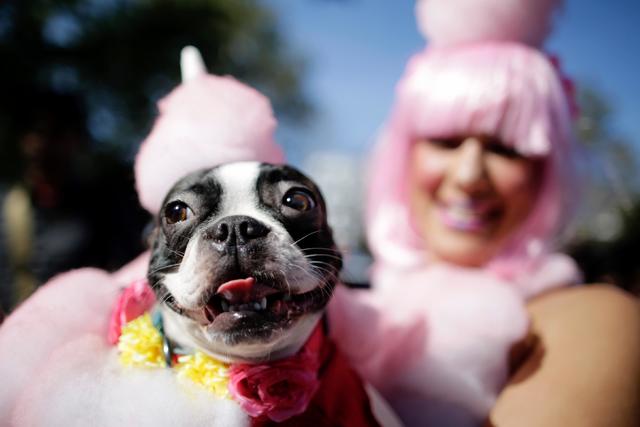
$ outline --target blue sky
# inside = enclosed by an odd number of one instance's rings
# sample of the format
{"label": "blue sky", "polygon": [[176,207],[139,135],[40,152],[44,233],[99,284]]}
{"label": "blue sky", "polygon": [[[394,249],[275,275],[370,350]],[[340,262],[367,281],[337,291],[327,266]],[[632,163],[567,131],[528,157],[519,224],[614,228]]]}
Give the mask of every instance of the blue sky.
{"label": "blue sky", "polygon": [[[309,61],[309,70],[304,87],[318,111],[310,126],[298,129],[280,129],[280,139],[293,155],[292,162],[298,162],[294,146],[310,150],[326,148],[363,154],[368,150],[392,103],[394,86],[401,75],[408,58],[424,47],[425,41],[416,28],[413,11],[414,0],[295,0],[263,0],[276,14],[288,43]],[[614,108],[613,130],[640,146],[640,34],[640,0],[568,0],[546,45],[548,51],[560,56],[564,69],[577,83],[586,82],[604,94]]]}

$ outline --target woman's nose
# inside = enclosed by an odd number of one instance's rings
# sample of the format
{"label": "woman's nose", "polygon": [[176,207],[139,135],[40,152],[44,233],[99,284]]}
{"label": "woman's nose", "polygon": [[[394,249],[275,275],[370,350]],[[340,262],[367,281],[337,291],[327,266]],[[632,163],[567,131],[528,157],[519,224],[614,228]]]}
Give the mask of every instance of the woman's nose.
{"label": "woman's nose", "polygon": [[457,149],[456,160],[454,163],[452,173],[455,183],[464,190],[471,191],[482,185],[486,184],[487,176],[484,161],[484,148],[481,140],[472,137],[464,140]]}

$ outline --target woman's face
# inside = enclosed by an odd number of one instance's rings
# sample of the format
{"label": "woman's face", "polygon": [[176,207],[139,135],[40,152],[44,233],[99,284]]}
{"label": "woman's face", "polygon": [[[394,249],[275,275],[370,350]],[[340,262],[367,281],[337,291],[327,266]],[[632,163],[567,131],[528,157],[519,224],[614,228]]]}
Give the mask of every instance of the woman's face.
{"label": "woman's face", "polygon": [[521,225],[532,208],[538,192],[540,171],[541,167],[538,161],[522,157],[493,138],[476,136],[470,137],[417,141],[412,148],[409,173],[411,206],[413,219],[429,250],[429,255],[435,259],[466,266],[481,266],[494,256],[509,235]]}

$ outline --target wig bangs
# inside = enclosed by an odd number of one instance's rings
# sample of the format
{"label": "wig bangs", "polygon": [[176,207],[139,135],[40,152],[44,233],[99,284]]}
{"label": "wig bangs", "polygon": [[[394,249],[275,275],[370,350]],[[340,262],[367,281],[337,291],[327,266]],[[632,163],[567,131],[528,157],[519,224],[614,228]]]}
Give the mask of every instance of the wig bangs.
{"label": "wig bangs", "polygon": [[554,128],[558,114],[569,115],[568,108],[561,84],[551,63],[540,53],[525,46],[502,42],[449,48],[431,48],[424,54],[416,56],[409,66],[406,78],[399,90],[400,103],[406,113],[412,139],[447,138],[468,135],[484,135],[500,139],[505,146],[512,148],[525,157],[545,157],[549,155],[555,141],[563,139],[566,135],[558,135],[560,129]]}

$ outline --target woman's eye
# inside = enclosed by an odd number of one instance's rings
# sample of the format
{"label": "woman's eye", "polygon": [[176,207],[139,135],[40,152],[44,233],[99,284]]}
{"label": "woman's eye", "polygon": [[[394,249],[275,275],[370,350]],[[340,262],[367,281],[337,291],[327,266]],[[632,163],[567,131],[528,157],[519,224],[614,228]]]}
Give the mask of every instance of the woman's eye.
{"label": "woman's eye", "polygon": [[289,190],[284,196],[282,200],[282,204],[300,212],[306,212],[316,207],[316,203],[312,195],[306,191],[302,190]]}
{"label": "woman's eye", "polygon": [[168,204],[165,208],[164,215],[165,219],[168,224],[173,224],[184,221],[188,219],[192,213],[190,208],[184,203],[179,201],[177,201]]}
{"label": "woman's eye", "polygon": [[428,139],[427,142],[431,145],[438,148],[447,149],[455,149],[460,146],[462,142],[462,138],[440,138],[436,139]]}
{"label": "woman's eye", "polygon": [[511,159],[516,158],[520,158],[523,156],[514,149],[515,148],[508,147],[500,142],[493,142],[491,143],[485,144],[485,149],[490,152],[498,155],[504,157]]}

